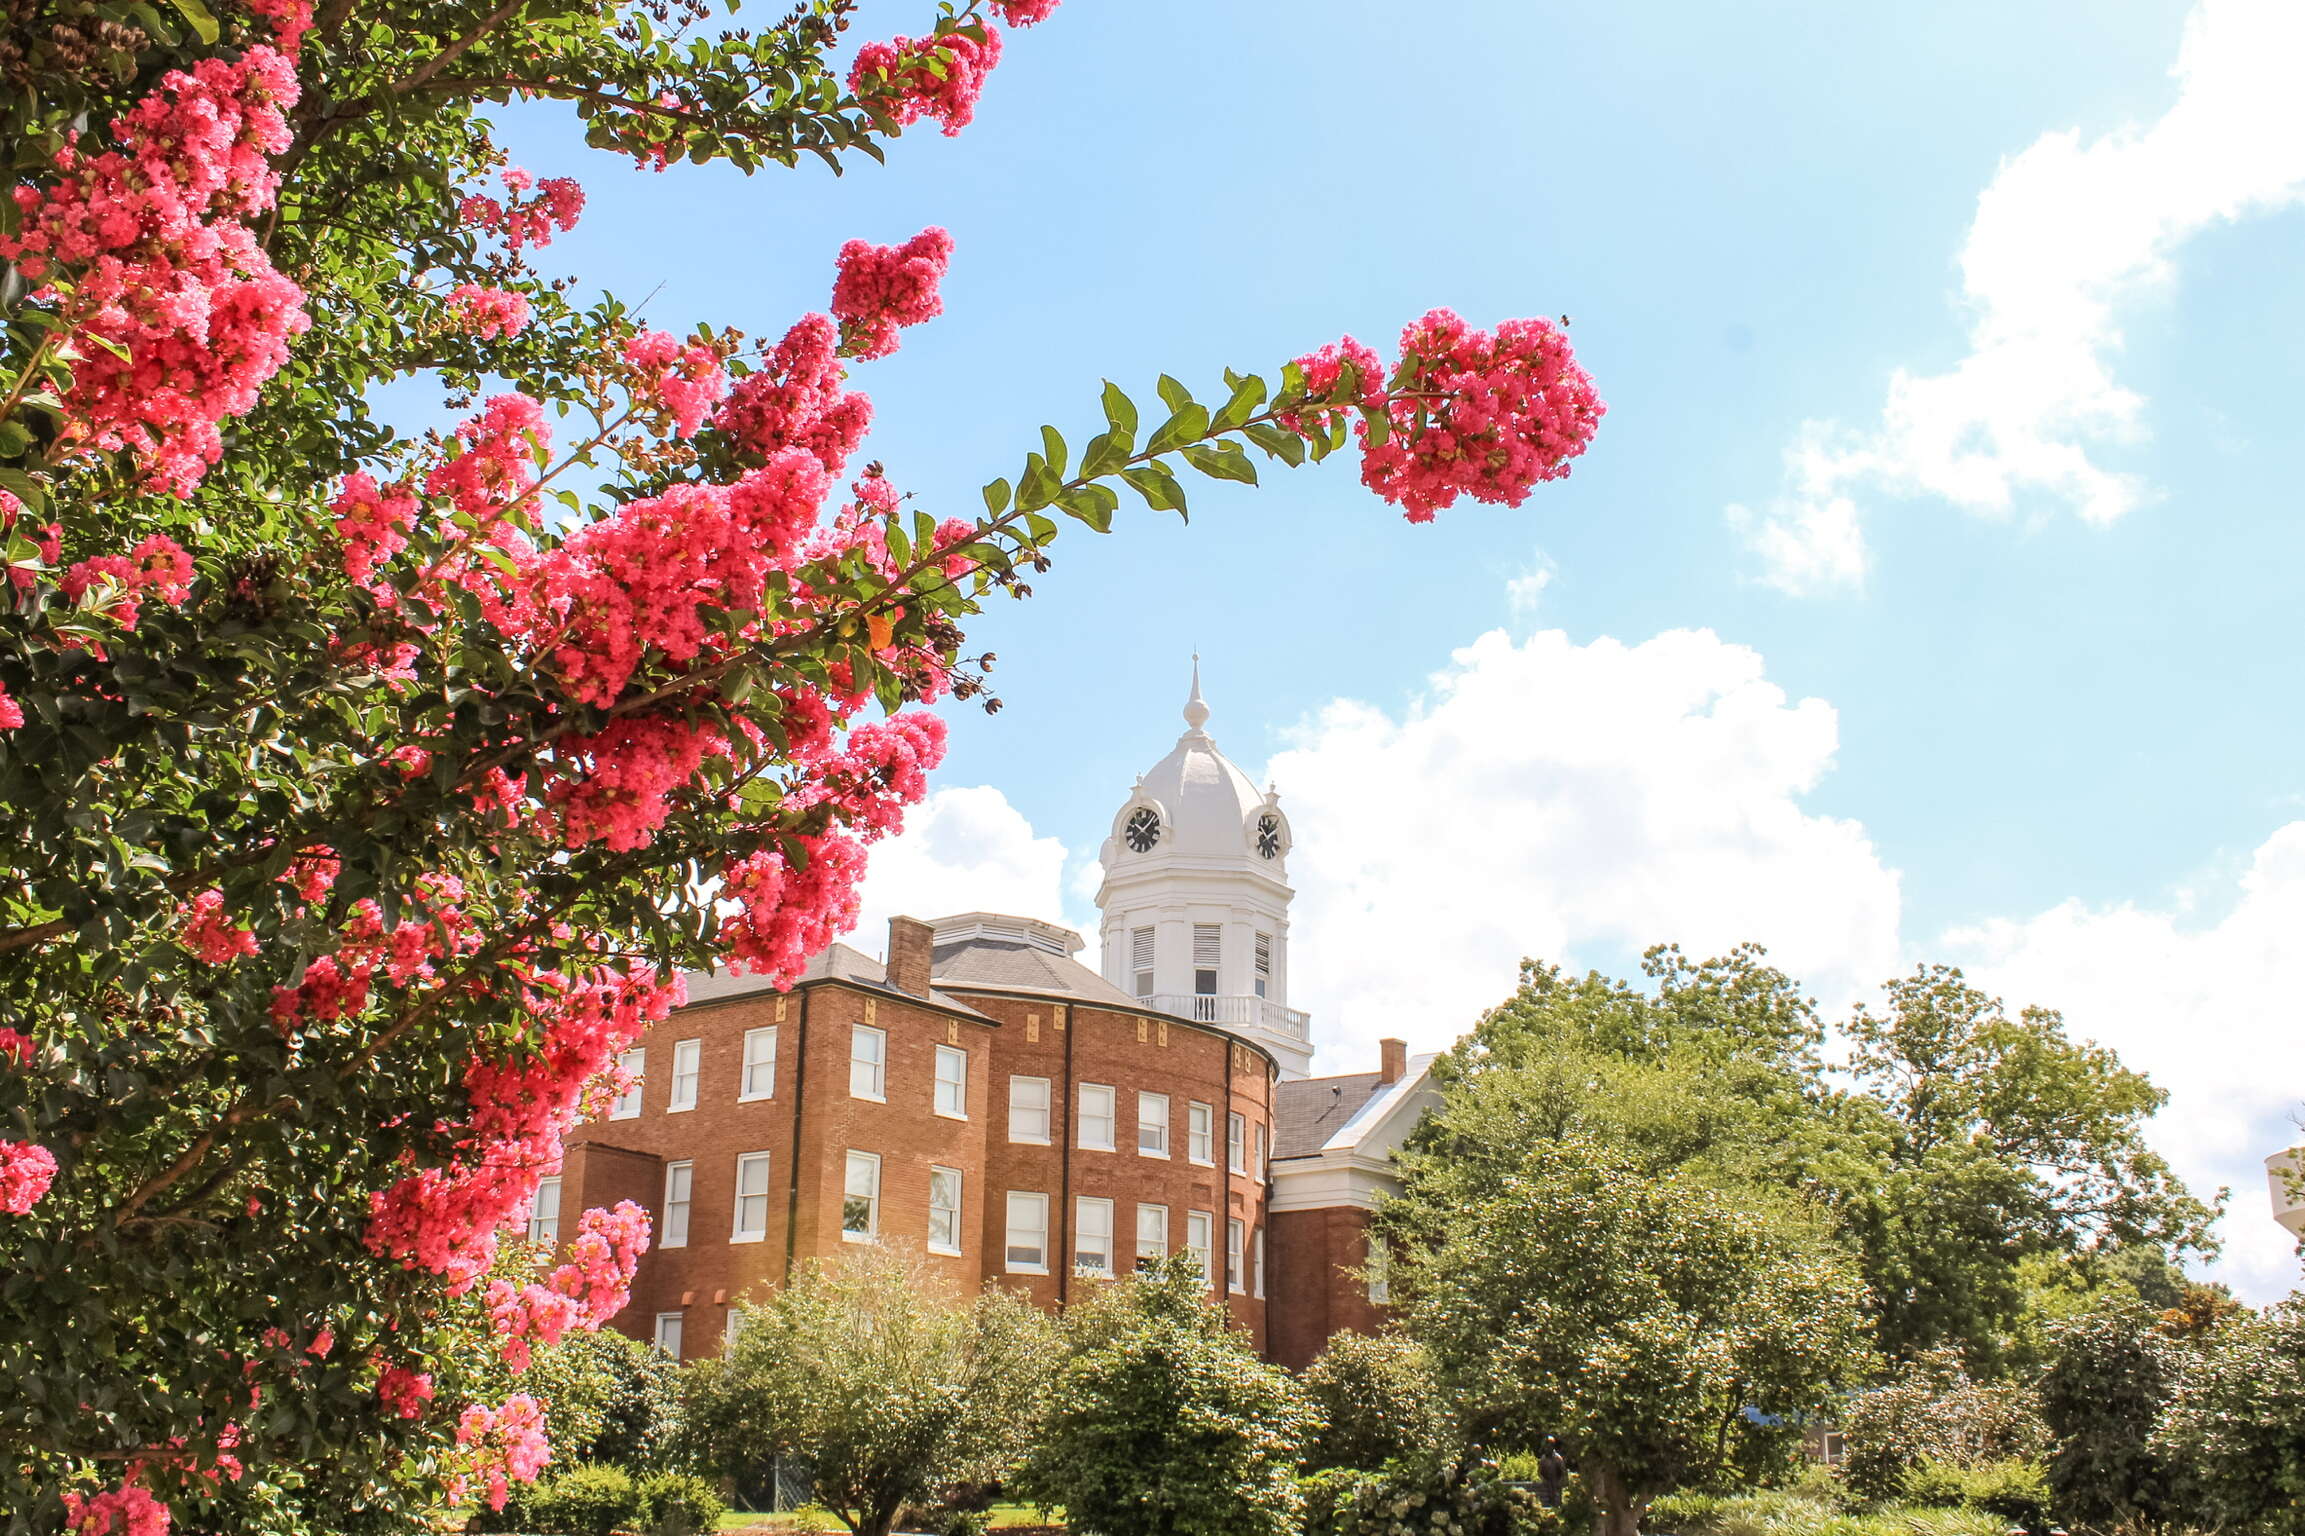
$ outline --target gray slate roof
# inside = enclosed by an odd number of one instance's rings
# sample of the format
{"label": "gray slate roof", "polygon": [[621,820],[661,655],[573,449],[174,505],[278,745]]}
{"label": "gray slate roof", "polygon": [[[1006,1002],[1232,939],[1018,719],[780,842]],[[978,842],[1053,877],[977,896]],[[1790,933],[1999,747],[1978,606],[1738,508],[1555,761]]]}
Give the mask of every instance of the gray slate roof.
{"label": "gray slate roof", "polygon": [[[883,963],[847,945],[836,942],[809,959],[796,985],[831,980],[865,988],[918,1003],[919,999],[887,985]],[[685,973],[690,1006],[773,992],[772,984],[763,977],[722,973]],[[928,1001],[938,1008],[967,1017],[986,1019],[985,1015],[958,998],[932,987]]]}
{"label": "gray slate roof", "polygon": [[936,981],[942,986],[1008,992],[1020,992],[1072,998],[1095,1005],[1140,1009],[1146,1007],[1093,971],[1070,958],[1033,945],[978,938],[936,946],[931,964]]}
{"label": "gray slate roof", "polygon": [[1377,1072],[1280,1081],[1275,1105],[1272,1156],[1275,1160],[1316,1155],[1324,1144],[1371,1098],[1386,1086]]}

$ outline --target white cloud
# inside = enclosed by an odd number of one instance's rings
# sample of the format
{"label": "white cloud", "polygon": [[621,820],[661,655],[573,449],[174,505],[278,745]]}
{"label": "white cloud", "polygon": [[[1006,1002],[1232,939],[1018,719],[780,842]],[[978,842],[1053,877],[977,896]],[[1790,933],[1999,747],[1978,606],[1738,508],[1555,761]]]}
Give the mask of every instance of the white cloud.
{"label": "white cloud", "polygon": [[2186,922],[2188,900],[2180,894],[2165,911],[2127,904],[2095,909],[2071,900],[2027,919],[1996,921],[1948,933],[1939,949],[2010,1003],[2037,1002],[2061,1009],[2071,1031],[2112,1048],[2170,1093],[2170,1102],[2152,1124],[2152,1141],[2200,1194],[2230,1185],[2233,1195],[2219,1275],[2252,1300],[2284,1295],[2300,1278],[2290,1239],[2271,1219],[2263,1157],[2305,1139],[2292,1119],[2305,1099],[2305,1036],[2296,977],[2305,946],[2305,820],[2280,827],[2260,846],[2239,881],[2238,900],[2222,918],[2206,925]]}
{"label": "white cloud", "polygon": [[1398,718],[1353,700],[1330,703],[1269,766],[1294,827],[1291,1003],[1312,1010],[1327,1070],[1353,1070],[1381,1035],[1403,1035],[1418,1049],[1444,1045],[1512,989],[1520,957],[1595,964],[1664,940],[1707,954],[1749,937],[1765,940],[1775,959],[1829,998],[1843,998],[1897,967],[1898,886],[1857,824],[1807,812],[1799,800],[1830,767],[1838,730],[1834,710],[1818,699],[1793,702],[1765,677],[1760,655],[1705,631],[1672,631],[1632,647],[1606,638],[1581,646],[1550,630],[1518,642],[1497,631],[1458,651],[1424,697]]}
{"label": "white cloud", "polygon": [[1539,551],[1528,567],[1508,581],[1506,588],[1509,606],[1515,617],[1524,619],[1535,615],[1544,594],[1558,575],[1557,563]]}
{"label": "white cloud", "polygon": [[980,910],[1058,919],[1063,911],[1065,844],[1057,837],[1036,835],[1029,821],[993,786],[937,788],[907,816],[905,831],[873,848],[861,900],[862,912],[847,942],[876,955],[884,949],[888,917],[901,914],[927,919]]}
{"label": "white cloud", "polygon": [[1785,491],[1763,511],[1731,506],[1729,518],[1760,556],[1771,583],[1799,593],[1855,583],[1866,567],[1857,497],[1863,491],[1938,498],[1970,512],[2005,514],[2025,497],[2065,504],[2090,523],[2108,524],[2147,499],[2148,487],[2100,462],[2098,450],[2142,435],[2144,400],[2114,377],[2122,307],[2169,282],[2177,248],[2205,228],[2296,202],[2305,192],[2305,9],[2290,0],[2201,0],[2187,19],[2176,64],[2177,100],[2157,122],[2084,141],[2073,129],[2048,134],[2000,167],[1982,194],[1959,261],[1970,322],[1968,355],[1941,374],[1894,373],[1879,424],[1860,433],[1830,422],[1806,422],[1787,451]]}

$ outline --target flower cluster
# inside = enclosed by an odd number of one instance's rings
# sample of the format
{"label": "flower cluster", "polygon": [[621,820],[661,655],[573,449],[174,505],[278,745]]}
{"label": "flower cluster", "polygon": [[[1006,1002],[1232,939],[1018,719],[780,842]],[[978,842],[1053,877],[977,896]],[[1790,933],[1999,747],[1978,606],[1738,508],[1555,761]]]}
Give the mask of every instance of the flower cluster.
{"label": "flower cluster", "polygon": [[298,98],[297,82],[288,56],[259,44],[233,63],[215,57],[163,76],[157,88],[111,125],[117,148],[90,155],[71,144],[57,154],[57,176],[46,189],[16,188],[23,228],[16,236],[0,236],[0,253],[34,281],[71,274],[71,284],[41,289],[40,297],[57,301],[72,363],[64,443],[135,452],[154,487],[186,494],[222,455],[219,421],[246,412],[286,359],[289,339],[309,326],[299,287],[276,271],[244,221],[271,206],[279,180],[270,160],[291,142],[285,112]]}
{"label": "flower cluster", "polygon": [[821,462],[829,474],[838,475],[862,441],[871,420],[870,397],[844,389],[835,323],[823,314],[809,314],[790,328],[759,370],[739,381],[713,423],[742,450],[763,460],[785,447],[803,447]]}
{"label": "flower cluster", "polygon": [[671,419],[675,438],[692,437],[712,407],[726,391],[727,381],[720,351],[701,342],[682,343],[663,331],[640,331],[624,345],[624,362],[634,372],[631,381],[635,402],[658,405]]}
{"label": "flower cluster", "polygon": [[29,1213],[47,1192],[57,1172],[55,1156],[46,1147],[26,1142],[0,1141],[0,1213],[20,1215]]}
{"label": "flower cluster", "polygon": [[1019,27],[1029,27],[1048,17],[1057,7],[1059,0],[991,0],[994,9],[998,11],[1004,20]]}
{"label": "flower cluster", "polygon": [[435,1394],[432,1375],[397,1365],[387,1365],[380,1373],[375,1390],[387,1413],[397,1418],[410,1419],[419,1417]]}
{"label": "flower cluster", "polygon": [[899,246],[881,246],[850,239],[839,252],[831,312],[841,323],[841,355],[870,359],[886,356],[898,348],[898,329],[928,321],[943,312],[938,287],[947,270],[954,243],[948,231],[933,225]]}
{"label": "flower cluster", "polygon": [[550,1456],[542,1404],[528,1394],[513,1394],[494,1410],[478,1403],[467,1407],[460,1418],[456,1444],[466,1452],[469,1469],[450,1478],[447,1491],[451,1502],[461,1502],[470,1492],[472,1479],[478,1478],[484,1497],[491,1510],[501,1510],[509,1494],[509,1481],[533,1482]]}
{"label": "flower cluster", "polygon": [[569,1260],[555,1267],[542,1283],[515,1284],[503,1278],[490,1283],[485,1306],[504,1361],[515,1371],[525,1370],[530,1361],[531,1337],[552,1345],[569,1330],[596,1331],[626,1304],[639,1257],[648,1247],[651,1223],[644,1209],[626,1200],[610,1211],[595,1208],[582,1213],[579,1236],[569,1245]]}
{"label": "flower cluster", "polygon": [[572,230],[584,210],[585,196],[577,181],[563,177],[539,179],[515,166],[502,173],[506,194],[502,199],[484,194],[471,194],[459,201],[459,217],[466,226],[497,236],[515,253],[529,245],[549,245],[554,233]]}
{"label": "flower cluster", "polygon": [[850,92],[904,126],[927,116],[942,121],[944,135],[956,136],[972,121],[985,78],[1001,58],[1002,40],[997,26],[982,22],[983,41],[959,31],[917,40],[902,36],[864,45],[859,51],[848,80]]}
{"label": "flower cluster", "polygon": [[77,561],[65,571],[58,584],[65,597],[78,604],[92,589],[98,596],[97,608],[129,630],[135,627],[140,616],[139,598],[151,595],[169,606],[180,606],[189,598],[194,571],[190,556],[169,537],[155,534],[141,541],[128,556],[97,556]]}
{"label": "flower cluster", "polygon": [[1388,429],[1378,442],[1365,416],[1356,422],[1365,485],[1421,523],[1465,494],[1482,502],[1518,507],[1537,483],[1567,476],[1571,461],[1587,448],[1606,409],[1562,331],[1544,319],[1508,319],[1494,333],[1473,329],[1448,309],[1435,309],[1403,330],[1400,361],[1388,382],[1373,353],[1350,338],[1297,361],[1310,393],[1333,409],[1349,404],[1384,413]]}
{"label": "flower cluster", "polygon": [[87,1498],[73,1491],[63,1494],[69,1536],[167,1536],[172,1523],[168,1508],[141,1486],[132,1483]]}
{"label": "flower cluster", "polygon": [[448,292],[446,300],[451,323],[458,329],[485,341],[515,336],[528,325],[532,312],[531,300],[517,291],[465,282],[457,285]]}
{"label": "flower cluster", "polygon": [[797,866],[778,851],[762,851],[728,863],[723,872],[722,898],[737,909],[723,921],[717,940],[735,971],[763,975],[782,988],[799,978],[807,960],[855,924],[859,903],[856,889],[866,861],[862,844],[843,833],[798,839],[807,861]]}
{"label": "flower cluster", "polygon": [[434,961],[475,952],[482,939],[459,905],[463,894],[461,884],[449,876],[420,879],[418,900],[411,905],[415,913],[386,928],[376,902],[364,899],[353,907],[334,952],[312,958],[296,985],[275,987],[271,1014],[285,1037],[312,1022],[329,1023],[356,1014],[365,1007],[379,975],[398,987],[432,976]]}
{"label": "flower cluster", "polygon": [[211,888],[186,905],[180,942],[199,959],[210,965],[225,965],[240,957],[255,955],[259,950],[253,933],[231,923],[224,913],[224,898],[221,890]]}
{"label": "flower cluster", "polygon": [[415,493],[402,484],[380,489],[372,477],[362,471],[347,476],[331,509],[336,515],[335,529],[343,543],[345,570],[355,584],[368,586],[379,570],[405,547],[418,511]]}

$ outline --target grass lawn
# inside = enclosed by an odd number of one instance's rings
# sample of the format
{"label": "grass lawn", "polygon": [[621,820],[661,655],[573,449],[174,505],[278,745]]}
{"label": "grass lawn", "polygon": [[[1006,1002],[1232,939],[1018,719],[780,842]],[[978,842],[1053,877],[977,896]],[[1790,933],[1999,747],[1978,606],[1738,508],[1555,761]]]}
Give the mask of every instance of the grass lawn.
{"label": "grass lawn", "polygon": [[[797,1536],[805,1532],[821,1532],[831,1536],[846,1536],[846,1529],[834,1515],[820,1508],[811,1506],[800,1510],[781,1512],[730,1512],[722,1517],[718,1529],[727,1532],[759,1529]],[[991,1511],[992,1527],[1036,1526],[1049,1523],[1033,1505],[995,1504]]]}

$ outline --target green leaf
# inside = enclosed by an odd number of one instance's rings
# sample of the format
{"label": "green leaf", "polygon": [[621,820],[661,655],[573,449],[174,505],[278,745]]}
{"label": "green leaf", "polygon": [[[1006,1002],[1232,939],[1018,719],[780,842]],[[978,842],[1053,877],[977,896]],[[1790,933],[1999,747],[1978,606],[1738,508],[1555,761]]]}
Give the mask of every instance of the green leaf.
{"label": "green leaf", "polygon": [[220,37],[220,27],[215,17],[200,0],[172,0],[173,7],[191,26],[203,44],[214,46]]}
{"label": "green leaf", "polygon": [[1256,413],[1267,397],[1267,389],[1261,378],[1251,375],[1239,380],[1228,403],[1214,416],[1213,425],[1220,431],[1238,428]]}
{"label": "green leaf", "polygon": [[1259,423],[1242,428],[1248,439],[1270,455],[1281,459],[1292,467],[1300,465],[1304,462],[1306,449],[1303,440],[1292,433],[1269,423]]}
{"label": "green leaf", "polygon": [[1020,483],[1016,496],[1016,505],[1019,510],[1031,511],[1047,505],[1053,500],[1062,484],[1060,477],[1051,470],[1040,454],[1029,454],[1026,471]]}
{"label": "green leaf", "polygon": [[1158,394],[1174,413],[1193,403],[1191,394],[1181,383],[1165,373],[1158,380]]}
{"label": "green leaf", "polygon": [[1209,430],[1209,415],[1206,408],[1188,399],[1155,433],[1146,446],[1146,452],[1156,454],[1170,451],[1188,442],[1196,441],[1206,436]]}
{"label": "green leaf", "polygon": [[1116,430],[1103,433],[1092,439],[1084,453],[1080,469],[1081,478],[1093,480],[1108,475],[1122,468],[1133,455],[1133,440]]}
{"label": "green leaf", "polygon": [[1185,497],[1181,486],[1165,465],[1153,464],[1123,471],[1123,477],[1154,510],[1176,510],[1183,514],[1186,510]]}
{"label": "green leaf", "polygon": [[1108,379],[1104,385],[1102,404],[1108,424],[1115,433],[1133,437],[1138,425],[1137,409],[1129,397]]}
{"label": "green leaf", "polygon": [[1060,433],[1052,426],[1044,425],[1041,429],[1047,461],[1051,470],[1059,480],[1065,479],[1068,460],[1068,449]]}
{"label": "green leaf", "polygon": [[997,518],[1009,508],[1012,493],[1010,483],[1006,478],[999,478],[983,487],[983,495],[988,514]]}
{"label": "green leaf", "polygon": [[1213,478],[1232,480],[1253,485],[1257,483],[1257,474],[1253,463],[1237,444],[1228,442],[1216,444],[1196,444],[1184,446],[1182,456],[1197,469]]}
{"label": "green leaf", "polygon": [[1117,494],[1102,484],[1087,484],[1068,489],[1058,500],[1058,506],[1099,533],[1109,533],[1113,516],[1119,505]]}

